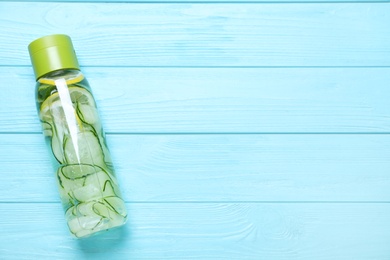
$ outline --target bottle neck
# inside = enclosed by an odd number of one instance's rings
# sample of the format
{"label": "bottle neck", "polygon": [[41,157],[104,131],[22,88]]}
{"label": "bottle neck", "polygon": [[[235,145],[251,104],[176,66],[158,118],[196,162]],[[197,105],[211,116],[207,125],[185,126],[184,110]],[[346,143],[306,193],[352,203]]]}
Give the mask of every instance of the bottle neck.
{"label": "bottle neck", "polygon": [[39,83],[55,85],[55,81],[59,79],[63,79],[68,82],[71,81],[77,81],[77,82],[81,81],[84,77],[81,71],[80,70],[72,69],[63,69],[61,70],[53,71],[48,73],[41,77],[37,80]]}

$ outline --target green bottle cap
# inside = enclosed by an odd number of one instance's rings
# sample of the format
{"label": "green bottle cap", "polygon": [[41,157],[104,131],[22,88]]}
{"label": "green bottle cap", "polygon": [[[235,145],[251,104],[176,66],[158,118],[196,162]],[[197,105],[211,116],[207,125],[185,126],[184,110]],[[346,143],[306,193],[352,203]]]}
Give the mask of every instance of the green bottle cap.
{"label": "green bottle cap", "polygon": [[59,34],[53,35],[45,36],[34,41],[29,44],[28,48],[36,79],[38,79],[44,75],[50,72],[62,69],[75,69],[79,70],[79,66],[70,36]]}

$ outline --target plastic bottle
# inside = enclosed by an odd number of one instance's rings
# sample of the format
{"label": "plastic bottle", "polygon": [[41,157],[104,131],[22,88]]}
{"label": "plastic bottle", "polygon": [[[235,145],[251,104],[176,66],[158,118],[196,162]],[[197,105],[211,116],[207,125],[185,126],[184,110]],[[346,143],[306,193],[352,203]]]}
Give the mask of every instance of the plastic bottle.
{"label": "plastic bottle", "polygon": [[69,229],[74,236],[78,238],[85,237],[98,232],[123,225],[126,221],[127,215],[124,202],[120,192],[102,127],[98,114],[95,101],[88,83],[86,79],[80,70],[77,59],[70,37],[66,35],[49,35],[33,41],[28,47],[37,82],[36,87],[36,97],[38,113],[48,145],[55,159],[56,175],[61,200],[65,211],[65,215]]}

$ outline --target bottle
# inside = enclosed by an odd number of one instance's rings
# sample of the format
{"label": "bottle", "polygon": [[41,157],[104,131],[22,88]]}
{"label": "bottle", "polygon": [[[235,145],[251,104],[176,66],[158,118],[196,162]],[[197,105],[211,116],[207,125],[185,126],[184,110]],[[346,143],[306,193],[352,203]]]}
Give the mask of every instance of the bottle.
{"label": "bottle", "polygon": [[80,70],[75,52],[69,36],[57,34],[43,37],[31,42],[28,48],[36,79],[36,98],[38,114],[42,125],[44,135],[52,153],[56,170],[56,176],[61,200],[70,232],[77,238],[86,237],[99,232],[123,225],[126,221],[127,215],[125,204],[121,195],[102,127],[93,95],[86,79]]}

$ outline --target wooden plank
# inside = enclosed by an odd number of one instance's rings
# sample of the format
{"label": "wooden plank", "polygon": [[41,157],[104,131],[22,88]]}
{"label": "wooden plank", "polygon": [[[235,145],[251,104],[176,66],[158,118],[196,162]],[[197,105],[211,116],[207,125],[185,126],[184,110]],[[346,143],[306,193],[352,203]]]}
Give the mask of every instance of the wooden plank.
{"label": "wooden plank", "polygon": [[[107,133],[289,133],[293,132],[308,133],[316,132],[323,133],[335,132],[350,133],[377,133],[390,132],[390,89],[387,84],[390,80],[390,68],[338,68],[310,69],[296,68],[285,69],[235,68],[89,68],[84,69],[96,96]],[[0,72],[3,87],[0,97],[0,132],[40,132],[34,99],[34,81],[31,68],[4,67]]]}
{"label": "wooden plank", "polygon": [[[361,201],[368,202],[373,201],[390,202],[390,135],[108,135],[108,141],[111,148],[118,175],[126,201],[141,202],[224,201]],[[43,139],[40,135],[0,135],[0,164],[2,168],[0,187],[0,202],[59,202],[53,169]]]}
{"label": "wooden plank", "polygon": [[87,256],[99,259],[137,259],[274,259],[282,260],[300,259],[354,259],[358,260],[373,259],[390,259],[390,250],[388,246],[390,239],[390,204],[223,204],[219,203],[139,204],[128,204],[130,215],[128,222],[124,229],[114,231],[88,240],[78,241],[71,239],[67,231],[60,207],[53,204],[8,204],[0,203],[0,229],[2,234],[0,238],[0,254],[3,259],[77,259]]}
{"label": "wooden plank", "polygon": [[0,65],[30,65],[26,49],[28,44],[34,39],[48,34],[61,32],[72,36],[81,64],[85,66],[390,66],[390,6],[386,3],[334,3],[312,4],[215,4],[153,4],[99,3],[29,3],[28,8],[21,2],[3,2],[0,9],[0,41],[2,45],[0,52]]}
{"label": "wooden plank", "polygon": [[[79,3],[108,3],[106,2],[113,3],[158,3],[163,3],[167,4],[172,3],[243,3],[241,4],[250,3],[267,3],[265,4],[274,3],[289,3],[293,4],[310,3],[385,3],[390,1],[388,0],[325,0],[265,0],[139,0],[135,1],[127,0],[39,0],[39,2],[56,2]],[[38,2],[35,0],[14,0],[11,2]]]}

